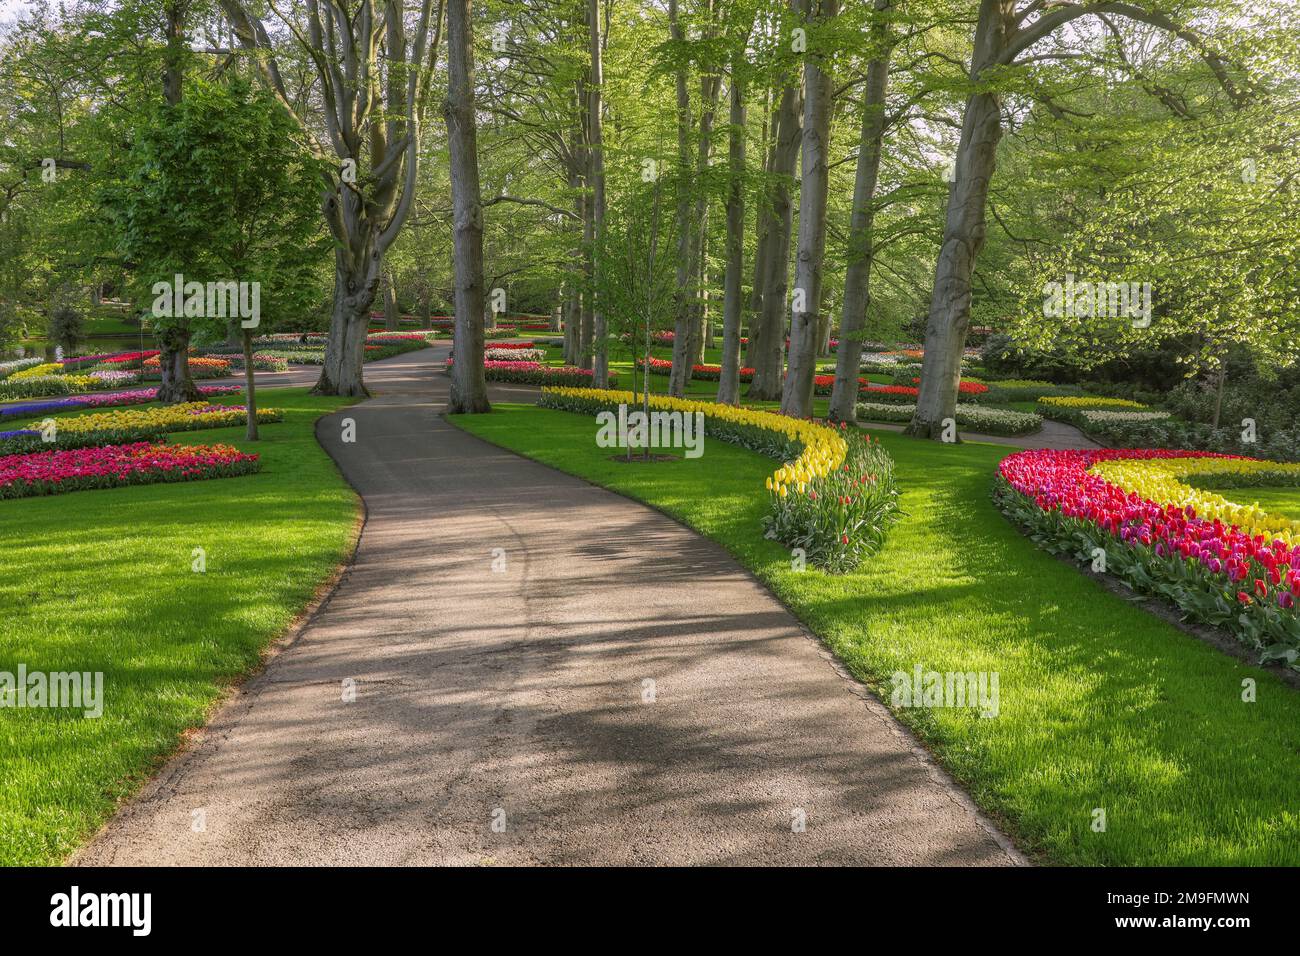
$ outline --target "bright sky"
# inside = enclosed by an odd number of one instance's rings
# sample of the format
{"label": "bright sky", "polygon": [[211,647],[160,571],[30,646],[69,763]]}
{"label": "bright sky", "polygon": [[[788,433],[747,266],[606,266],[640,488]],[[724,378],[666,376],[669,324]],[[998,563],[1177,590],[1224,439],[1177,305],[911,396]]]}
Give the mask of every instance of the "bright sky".
{"label": "bright sky", "polygon": [[0,0],[0,26],[7,25],[11,23],[19,12],[25,9],[29,6],[27,0]]}

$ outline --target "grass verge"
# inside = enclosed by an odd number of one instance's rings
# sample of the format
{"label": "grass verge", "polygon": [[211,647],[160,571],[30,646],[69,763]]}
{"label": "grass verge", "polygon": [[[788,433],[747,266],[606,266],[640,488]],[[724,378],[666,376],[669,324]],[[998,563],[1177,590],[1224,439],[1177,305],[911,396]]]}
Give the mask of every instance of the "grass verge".
{"label": "grass verge", "polygon": [[[357,499],[313,434],[316,419],[352,400],[309,396],[306,389],[262,389],[259,405],[285,409],[285,422],[261,426],[261,442],[243,442],[244,426],[171,435],[173,444],[230,444],[262,455],[262,472],[249,477],[76,492],[56,496],[0,501],[0,608],[0,670],[104,672],[104,716],[88,720],[78,710],[0,708],[0,865],[51,864],[61,861],[113,811],[177,745],[186,729],[199,726],[226,687],[256,666],[266,646],[290,624],[353,547],[358,519]],[[206,572],[192,571],[196,547],[204,549]]]}
{"label": "grass verge", "polygon": [[[661,509],[718,542],[750,569],[888,703],[890,675],[897,671],[997,671],[1000,683],[1000,716],[985,720],[969,709],[896,709],[983,808],[1002,820],[1024,850],[1045,860],[1077,865],[1300,865],[1300,818],[1293,787],[1300,774],[1300,695],[1264,670],[1239,663],[1132,605],[1036,548],[1004,520],[988,499],[995,467],[1008,448],[984,444],[943,445],[881,431],[878,437],[895,458],[907,517],[893,530],[884,550],[859,572],[840,577],[792,570],[789,553],[761,536],[757,524],[767,505],[762,481],[772,468],[767,458],[709,439],[702,458],[645,467],[612,462],[593,442],[593,422],[581,416],[523,405],[497,405],[489,415],[452,417],[455,423],[477,436]],[[1247,677],[1257,684],[1254,703],[1241,700]],[[1093,830],[1096,809],[1105,810],[1106,830]]]}

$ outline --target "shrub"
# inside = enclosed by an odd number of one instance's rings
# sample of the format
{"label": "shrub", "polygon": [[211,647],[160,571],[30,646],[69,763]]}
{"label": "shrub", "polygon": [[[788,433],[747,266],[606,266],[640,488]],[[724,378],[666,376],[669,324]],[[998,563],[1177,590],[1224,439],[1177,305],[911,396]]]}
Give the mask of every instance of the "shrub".
{"label": "shrub", "polygon": [[1085,392],[1077,385],[1059,385],[1043,381],[1019,379],[988,381],[989,390],[987,401],[991,403],[1006,403],[1026,401],[1036,401],[1041,398],[1052,396],[1082,396]]}
{"label": "shrub", "polygon": [[47,327],[49,339],[62,346],[65,354],[71,354],[79,344],[85,340],[85,322],[83,314],[69,305],[64,304],[55,308],[51,314]]}
{"label": "shrub", "polygon": [[1280,428],[1261,426],[1256,428],[1253,442],[1244,440],[1250,432],[1238,426],[1215,429],[1208,425],[1184,422],[1171,418],[1149,421],[1104,420],[1084,425],[1087,434],[1101,444],[1115,448],[1175,448],[1265,458],[1281,461],[1300,461],[1300,427]]}

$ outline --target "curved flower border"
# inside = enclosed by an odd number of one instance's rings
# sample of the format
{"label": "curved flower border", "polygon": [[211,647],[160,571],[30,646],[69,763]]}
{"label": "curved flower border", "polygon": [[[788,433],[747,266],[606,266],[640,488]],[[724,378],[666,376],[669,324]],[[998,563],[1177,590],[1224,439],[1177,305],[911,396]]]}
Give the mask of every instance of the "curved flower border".
{"label": "curved flower border", "polygon": [[[1250,532],[1215,515],[1199,513],[1195,504],[1157,501],[1107,480],[1093,466],[1110,462],[1201,458],[1217,479],[1234,470],[1247,474],[1260,471],[1257,460],[1211,453],[1167,450],[1096,450],[1029,450],[1006,457],[1000,464],[994,498],[1000,509],[1047,550],[1098,565],[1137,591],[1172,602],[1191,619],[1225,629],[1261,653],[1262,660],[1279,660],[1295,667],[1300,650],[1300,548],[1287,541],[1289,536]],[[1192,477],[1196,468],[1178,469],[1181,478]]]}

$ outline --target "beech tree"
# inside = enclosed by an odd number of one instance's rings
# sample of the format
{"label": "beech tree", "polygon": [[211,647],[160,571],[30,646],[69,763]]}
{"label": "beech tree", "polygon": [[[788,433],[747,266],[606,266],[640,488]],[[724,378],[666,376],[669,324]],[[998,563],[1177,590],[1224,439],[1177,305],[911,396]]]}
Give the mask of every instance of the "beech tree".
{"label": "beech tree", "polygon": [[[266,15],[243,0],[218,0],[244,50],[250,51],[264,80],[299,121],[315,154],[336,160],[324,179],[322,209],[335,245],[335,280],[327,350],[315,393],[333,395],[367,395],[362,371],[366,331],[383,270],[383,259],[409,217],[415,196],[422,125],[427,112],[441,30],[443,1],[421,0],[410,7],[402,0],[305,0],[303,7],[290,7],[295,16],[282,15],[274,3]],[[264,18],[272,15],[284,25],[309,65],[318,99],[291,97]],[[315,134],[316,106],[325,128],[324,144]]]}
{"label": "beech tree", "polygon": [[1200,33],[1160,9],[1124,2],[1077,3],[1040,0],[980,0],[968,77],[970,92],[966,101],[926,328],[925,350],[916,412],[906,431],[911,435],[942,440],[945,419],[954,419],[963,352],[970,321],[973,270],[987,235],[986,218],[990,183],[995,170],[998,144],[1003,132],[1002,97],[1017,68],[1031,62],[1030,50],[1071,22],[1086,17],[1111,16],[1146,23],[1170,33],[1197,51],[1230,98],[1239,104],[1246,96],[1235,68]]}
{"label": "beech tree", "polygon": [[[817,47],[810,47],[805,57],[805,106],[801,153],[802,174],[797,261],[788,368],[785,380],[781,408],[782,413],[800,418],[811,417],[816,368],[818,316],[821,308],[822,286],[822,263],[825,253],[831,96],[832,92],[830,68],[820,39]],[[816,7],[809,22],[811,30],[821,27],[839,14],[839,0],[816,0]]]}
{"label": "beech tree", "polygon": [[448,128],[453,212],[455,331],[450,402],[447,409],[452,413],[475,413],[489,411],[483,360],[484,344],[483,217],[476,138],[473,43],[470,0],[449,0],[447,9],[448,45],[448,87],[444,110]]}
{"label": "beech tree", "polygon": [[874,241],[875,196],[880,170],[886,121],[886,98],[892,42],[887,16],[894,0],[875,0],[870,32],[871,53],[862,94],[862,117],[849,231],[846,269],[834,384],[828,414],[830,420],[854,423],[856,419],[862,349],[862,333],[870,300],[870,283]]}

